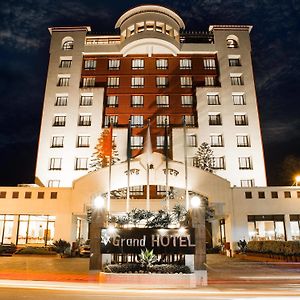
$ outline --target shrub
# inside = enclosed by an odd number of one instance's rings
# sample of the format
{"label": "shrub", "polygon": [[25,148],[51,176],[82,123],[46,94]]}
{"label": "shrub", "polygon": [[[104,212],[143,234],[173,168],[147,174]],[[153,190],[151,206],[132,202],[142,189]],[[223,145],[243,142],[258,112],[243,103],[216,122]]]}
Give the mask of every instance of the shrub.
{"label": "shrub", "polygon": [[132,273],[139,272],[141,269],[141,265],[136,263],[128,263],[126,264],[110,264],[105,266],[104,268],[104,272],[111,273]]}
{"label": "shrub", "polygon": [[26,254],[41,255],[52,255],[55,253],[48,248],[44,247],[36,247],[30,246],[28,247],[21,248],[15,253],[18,254]]}
{"label": "shrub", "polygon": [[207,248],[206,251],[207,254],[216,254],[220,253],[221,249],[221,246],[219,245],[217,246],[215,246],[211,248]]}
{"label": "shrub", "polygon": [[16,252],[16,245],[12,244],[8,244],[6,245],[0,245],[0,255],[11,255]]}
{"label": "shrub", "polygon": [[154,265],[149,268],[149,272],[154,273],[159,273],[170,274],[179,273],[190,274],[191,272],[190,268],[189,267],[184,265],[170,264],[163,264],[159,265]]}
{"label": "shrub", "polygon": [[54,242],[53,245],[56,252],[60,254],[60,255],[62,258],[65,253],[66,255],[67,249],[70,249],[70,243],[64,240],[60,239],[59,240]]}

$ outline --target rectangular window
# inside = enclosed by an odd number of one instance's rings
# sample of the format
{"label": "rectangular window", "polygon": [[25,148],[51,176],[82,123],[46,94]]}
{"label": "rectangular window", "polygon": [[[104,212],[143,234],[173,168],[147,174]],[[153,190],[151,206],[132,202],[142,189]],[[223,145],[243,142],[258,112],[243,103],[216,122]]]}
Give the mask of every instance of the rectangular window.
{"label": "rectangular window", "polygon": [[58,127],[65,126],[66,122],[66,116],[61,116],[61,115],[59,116],[55,116],[54,119],[53,126]]}
{"label": "rectangular window", "polygon": [[193,96],[191,95],[181,95],[181,101],[182,107],[189,107],[193,106]]}
{"label": "rectangular window", "polygon": [[144,69],[144,60],[142,59],[133,59],[132,62],[132,69],[135,70],[140,69]]}
{"label": "rectangular window", "polygon": [[68,98],[68,96],[66,95],[60,96],[60,95],[58,96],[57,94],[56,99],[55,106],[67,106]]}
{"label": "rectangular window", "polygon": [[107,87],[110,88],[118,88],[119,86],[119,77],[108,77],[107,80]]}
{"label": "rectangular window", "polygon": [[244,105],[246,104],[245,101],[244,93],[232,93],[232,100],[234,105]]}
{"label": "rectangular window", "polygon": [[40,199],[44,199],[44,192],[38,192],[37,198]]}
{"label": "rectangular window", "polygon": [[252,192],[248,191],[246,191],[245,194],[245,198],[248,199],[252,199]]}
{"label": "rectangular window", "polygon": [[234,115],[235,125],[240,126],[248,125],[248,119],[246,114],[236,114]]}
{"label": "rectangular window", "polygon": [[156,62],[156,69],[163,70],[168,69],[168,60],[166,59],[157,59]]}
{"label": "rectangular window", "polygon": [[158,77],[156,77],[156,87],[159,88],[164,88],[168,87],[168,77],[162,76]]}
{"label": "rectangular window", "polygon": [[25,199],[31,199],[32,195],[32,192],[27,192],[29,191],[25,192]]}
{"label": "rectangular window", "polygon": [[131,148],[134,149],[142,149],[143,147],[143,137],[141,136],[131,136]]}
{"label": "rectangular window", "polygon": [[96,68],[96,60],[85,60],[84,63],[84,69],[87,70],[95,70]]}
{"label": "rectangular window", "polygon": [[72,60],[70,59],[61,59],[59,67],[62,68],[70,68],[72,63]]}
{"label": "rectangular window", "polygon": [[291,192],[289,191],[284,191],[284,198],[291,198]]}
{"label": "rectangular window", "polygon": [[192,88],[192,77],[188,76],[181,76],[180,79],[181,88]]}
{"label": "rectangular window", "polygon": [[230,58],[228,59],[229,65],[230,66],[241,66],[240,59],[238,58]]}
{"label": "rectangular window", "polygon": [[210,114],[208,115],[209,119],[209,125],[222,125],[221,114],[219,113],[217,114]]}
{"label": "rectangular window", "polygon": [[219,94],[217,93],[208,93],[207,96],[207,101],[208,105],[220,105],[220,103]]}
{"label": "rectangular window", "polygon": [[156,103],[158,107],[169,107],[169,96],[167,95],[157,95],[156,98]]}
{"label": "rectangular window", "polygon": [[88,158],[76,158],[75,161],[75,170],[87,170],[88,168]]}
{"label": "rectangular window", "polygon": [[195,127],[196,123],[195,120],[195,116],[191,115],[184,115],[183,117],[185,121],[187,127]]}
{"label": "rectangular window", "polygon": [[223,157],[214,157],[214,164],[213,169],[217,170],[221,170],[223,169],[224,171],[225,167],[225,158]]}
{"label": "rectangular window", "polygon": [[96,81],[95,77],[87,77],[83,78],[83,87],[94,87],[95,85],[95,79]]}
{"label": "rectangular window", "polygon": [[192,60],[190,59],[180,59],[180,69],[192,69]]}
{"label": "rectangular window", "polygon": [[59,77],[58,80],[58,84],[56,85],[61,86],[69,86],[70,80],[70,76],[66,76],[64,77]]}
{"label": "rectangular window", "polygon": [[186,137],[187,139],[187,143],[186,143],[188,147],[197,147],[197,137],[194,133],[193,135],[187,135]]}
{"label": "rectangular window", "polygon": [[242,75],[240,75],[230,74],[231,84],[232,85],[243,85]]}
{"label": "rectangular window", "polygon": [[110,59],[108,62],[108,69],[111,70],[119,70],[120,68],[120,60],[118,59]]}
{"label": "rectangular window", "polygon": [[77,147],[81,148],[82,147],[89,147],[90,145],[90,136],[84,135],[78,135],[77,140]]}
{"label": "rectangular window", "polygon": [[[165,136],[157,136],[156,139],[156,148],[159,149],[163,149],[165,146]],[[168,148],[170,148],[170,140],[168,135]]]}
{"label": "rectangular window", "polygon": [[239,169],[241,170],[252,169],[252,164],[251,157],[239,157],[238,159],[239,165]]}
{"label": "rectangular window", "polygon": [[159,195],[166,195],[166,186],[164,185],[157,185],[156,188],[156,194]]}
{"label": "rectangular window", "polygon": [[241,182],[241,187],[254,187],[254,179],[247,179],[239,181]]}
{"label": "rectangular window", "polygon": [[144,96],[142,95],[133,95],[131,98],[131,106],[134,107],[143,107],[144,103]]}
{"label": "rectangular window", "polygon": [[237,147],[250,147],[250,139],[248,135],[238,135],[236,136],[237,140]]}
{"label": "rectangular window", "polygon": [[50,158],[50,163],[49,170],[61,170],[61,168],[62,158]]}
{"label": "rectangular window", "polygon": [[143,116],[135,115],[136,116],[131,116],[131,126],[134,127],[143,127],[144,123],[143,125],[144,118]]}
{"label": "rectangular window", "polygon": [[81,95],[80,100],[80,106],[92,106],[93,100],[93,95]]}
{"label": "rectangular window", "polygon": [[6,192],[5,191],[1,191],[0,194],[0,198],[4,198],[2,199],[6,198]]}
{"label": "rectangular window", "polygon": [[60,180],[49,180],[48,183],[48,187],[59,187],[60,185]]}
{"label": "rectangular window", "polygon": [[215,135],[210,135],[210,146],[213,147],[223,147],[223,138],[221,134],[217,134]]}
{"label": "rectangular window", "polygon": [[104,127],[108,127],[108,126],[111,122],[113,125],[113,126],[117,127],[118,123],[118,116],[116,115],[105,115],[104,122]]}
{"label": "rectangular window", "polygon": [[106,102],[106,106],[109,107],[118,107],[119,105],[119,97],[117,96],[107,96]]}
{"label": "rectangular window", "polygon": [[19,192],[15,191],[12,193],[12,198],[15,199],[19,198]]}
{"label": "rectangular window", "polygon": [[50,195],[50,199],[57,199],[57,197],[58,193],[56,192],[51,192]]}
{"label": "rectangular window", "polygon": [[169,116],[165,115],[158,115],[160,116],[156,116],[156,121],[157,127],[160,127],[169,126]]}
{"label": "rectangular window", "polygon": [[144,77],[132,77],[131,80],[131,88],[143,88],[144,86]]}
{"label": "rectangular window", "polygon": [[143,185],[139,186],[135,186],[129,187],[130,195],[141,196],[144,194]]}
{"label": "rectangular window", "polygon": [[61,148],[63,147],[64,137],[65,136],[54,136],[52,137],[51,146],[53,148]]}
{"label": "rectangular window", "polygon": [[79,117],[78,126],[91,126],[91,115],[80,115]]}
{"label": "rectangular window", "polygon": [[276,199],[278,198],[278,192],[276,191],[271,191],[271,198]]}
{"label": "rectangular window", "polygon": [[300,191],[297,191],[297,198],[300,198]]}
{"label": "rectangular window", "polygon": [[203,59],[203,61],[204,69],[216,69],[216,64],[215,59],[211,58],[207,58],[209,59]]}
{"label": "rectangular window", "polygon": [[211,76],[205,76],[204,81],[205,86],[214,86],[216,85],[216,81],[215,77]]}
{"label": "rectangular window", "polygon": [[265,197],[265,192],[263,191],[259,191],[258,194],[258,198],[260,199],[264,199]]}

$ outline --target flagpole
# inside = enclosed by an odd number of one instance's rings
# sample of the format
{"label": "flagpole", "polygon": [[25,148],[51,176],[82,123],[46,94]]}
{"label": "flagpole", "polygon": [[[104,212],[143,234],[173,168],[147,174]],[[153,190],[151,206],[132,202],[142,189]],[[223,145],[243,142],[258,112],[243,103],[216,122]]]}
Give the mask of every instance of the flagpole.
{"label": "flagpole", "polygon": [[131,121],[129,118],[128,126],[127,143],[127,191],[126,196],[127,194],[126,203],[126,212],[129,212],[130,202],[130,167],[131,149]]}
{"label": "flagpole", "polygon": [[165,142],[164,140],[165,148],[166,166],[166,205],[168,211],[169,209],[169,184],[168,179],[169,175],[168,166],[168,138],[167,119],[165,119]]}
{"label": "flagpole", "polygon": [[108,185],[109,185],[108,189],[107,206],[107,211],[110,212],[111,202],[111,175],[112,157],[112,141],[113,143],[112,139],[113,123],[110,123],[110,144],[111,142],[110,149],[109,164],[109,180]]}
{"label": "flagpole", "polygon": [[184,145],[184,160],[185,178],[185,206],[187,211],[189,208],[189,201],[188,184],[188,175],[187,158],[187,153],[186,136],[187,138],[186,131],[186,124],[185,115],[183,118],[183,123]]}
{"label": "flagpole", "polygon": [[[150,210],[150,183],[149,185],[150,170],[149,163],[150,165],[149,158],[149,153],[146,153],[147,157],[147,183],[146,200],[146,210]],[[148,119],[148,125],[146,137],[146,141],[147,143],[151,143],[150,128],[150,119]],[[147,145],[148,148],[151,145]],[[150,141],[148,140],[149,138],[150,140]]]}

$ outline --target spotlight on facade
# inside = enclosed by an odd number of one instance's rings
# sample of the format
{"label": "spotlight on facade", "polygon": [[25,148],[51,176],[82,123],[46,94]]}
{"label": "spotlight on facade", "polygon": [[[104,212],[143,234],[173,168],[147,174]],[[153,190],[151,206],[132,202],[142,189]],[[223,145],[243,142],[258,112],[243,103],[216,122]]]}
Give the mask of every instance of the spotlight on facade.
{"label": "spotlight on facade", "polygon": [[178,234],[181,236],[183,236],[186,232],[186,228],[182,227],[181,226],[178,230]]}
{"label": "spotlight on facade", "polygon": [[105,201],[103,197],[99,195],[99,196],[96,197],[93,202],[95,208],[99,209],[104,208],[105,204]]}
{"label": "spotlight on facade", "polygon": [[110,225],[107,227],[107,231],[109,235],[114,235],[115,234],[117,230],[116,227],[112,226],[114,225]]}
{"label": "spotlight on facade", "polygon": [[300,175],[296,175],[298,176],[295,176],[295,181],[297,187],[300,183]]}
{"label": "spotlight on facade", "polygon": [[196,195],[192,197],[191,200],[191,207],[194,208],[199,208],[201,204],[201,198],[198,196]]}

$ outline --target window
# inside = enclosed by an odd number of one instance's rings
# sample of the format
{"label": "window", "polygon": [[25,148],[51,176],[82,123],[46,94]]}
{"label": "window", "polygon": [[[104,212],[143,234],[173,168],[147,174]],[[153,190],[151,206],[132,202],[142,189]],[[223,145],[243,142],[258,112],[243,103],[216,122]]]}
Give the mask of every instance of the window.
{"label": "window", "polygon": [[19,192],[15,191],[12,193],[12,198],[15,199],[19,198]]}
{"label": "window", "polygon": [[80,115],[79,117],[78,126],[91,126],[91,115]]}
{"label": "window", "polygon": [[133,59],[132,62],[132,69],[135,70],[140,69],[144,69],[144,60],[142,59]]}
{"label": "window", "polygon": [[205,86],[215,86],[216,84],[216,82],[215,77],[211,76],[205,76],[204,81]]}
{"label": "window", "polygon": [[140,95],[133,95],[131,98],[131,106],[134,107],[143,107],[144,103],[144,96]]}
{"label": "window", "polygon": [[189,107],[193,105],[193,96],[191,95],[182,95],[181,98],[181,103],[183,107]]}
{"label": "window", "polygon": [[144,194],[143,185],[139,186],[135,186],[129,187],[130,195],[136,195],[134,196],[142,195]]}
{"label": "window", "polygon": [[217,134],[215,135],[210,135],[210,146],[213,147],[223,147],[223,138],[221,134]]}
{"label": "window", "polygon": [[[164,149],[165,145],[165,136],[157,136],[156,139],[156,148],[159,149]],[[170,139],[168,135],[168,141],[167,139],[168,144],[168,148],[170,148]]]}
{"label": "window", "polygon": [[248,135],[238,135],[236,136],[237,140],[237,147],[250,147],[250,139]]}
{"label": "window", "polygon": [[38,192],[37,198],[40,199],[44,199],[44,192]]}
{"label": "window", "polygon": [[1,191],[0,194],[0,198],[6,198],[6,192],[5,191]]}
{"label": "window", "polygon": [[163,70],[168,69],[168,60],[166,59],[157,59],[156,62],[156,68],[160,70]]}
{"label": "window", "polygon": [[245,194],[245,198],[248,199],[252,199],[252,192],[248,191],[246,191]]}
{"label": "window", "polygon": [[118,96],[107,96],[107,107],[118,107]]}
{"label": "window", "polygon": [[242,75],[236,74],[230,74],[231,85],[242,85],[244,84],[242,79]]}
{"label": "window", "polygon": [[63,44],[62,49],[65,50],[69,50],[73,49],[74,44],[73,40],[67,40],[69,41],[65,41]]}
{"label": "window", "polygon": [[49,180],[48,183],[48,187],[59,187],[60,185],[60,180]]}
{"label": "window", "polygon": [[54,136],[52,137],[51,146],[53,148],[61,148],[63,147],[64,137],[65,136]]}
{"label": "window", "polygon": [[156,98],[156,103],[158,107],[169,107],[169,96],[167,95],[157,95]]}
{"label": "window", "polygon": [[215,59],[211,58],[207,59],[204,59],[203,61],[204,69],[216,69],[216,66]]}
{"label": "window", "polygon": [[236,36],[232,35],[231,35],[229,36],[228,36],[226,40],[227,44],[227,48],[238,48],[238,38]]}
{"label": "window", "polygon": [[143,88],[144,86],[144,77],[132,77],[131,82],[131,88]]}
{"label": "window", "polygon": [[96,60],[85,60],[84,63],[84,69],[87,70],[95,70],[96,68]]}
{"label": "window", "polygon": [[51,192],[50,195],[50,199],[57,199],[57,194],[59,193],[55,192]]}
{"label": "window", "polygon": [[88,158],[76,158],[75,161],[75,170],[87,170],[88,168]]}
{"label": "window", "polygon": [[57,95],[56,98],[55,106],[67,106],[68,98],[68,96],[66,95]]}
{"label": "window", "polygon": [[169,126],[169,116],[165,115],[159,115],[161,116],[156,116],[156,121],[157,127],[160,127]]}
{"label": "window", "polygon": [[300,198],[300,191],[297,191],[297,198]]}
{"label": "window", "polygon": [[161,77],[156,77],[156,87],[159,88],[164,88],[168,87],[168,77],[164,77],[160,76]]}
{"label": "window", "polygon": [[64,126],[65,126],[66,122],[66,116],[65,116],[59,115],[61,116],[55,116],[54,119],[53,126],[57,127]]}
{"label": "window", "polygon": [[137,115],[139,116],[134,115],[136,116],[131,116],[131,126],[134,127],[143,127],[143,120],[144,122],[143,116],[141,116]]}
{"label": "window", "polygon": [[222,125],[221,116],[221,114],[219,113],[212,113],[208,115],[209,119],[209,125]]}
{"label": "window", "polygon": [[240,59],[238,58],[230,58],[229,56],[228,63],[229,61],[229,66],[241,66]]}
{"label": "window", "polygon": [[247,116],[246,114],[236,114],[234,115],[235,125],[240,126],[248,125],[248,121]]}
{"label": "window", "polygon": [[62,59],[61,58],[59,67],[62,68],[70,68],[72,63],[72,59]]}
{"label": "window", "polygon": [[25,199],[31,199],[32,195],[32,192],[27,192],[29,191],[25,192]]}
{"label": "window", "polygon": [[61,168],[62,158],[50,158],[50,163],[49,170],[61,170]]}
{"label": "window", "polygon": [[214,162],[213,169],[218,170],[226,169],[225,168],[225,158],[223,157],[214,157]]}
{"label": "window", "polygon": [[118,124],[118,116],[116,115],[106,115],[104,119],[104,127],[109,127],[107,126],[111,123],[114,125],[112,126],[117,126]]}
{"label": "window", "polygon": [[254,179],[245,179],[240,181],[241,183],[241,187],[254,187]]}
{"label": "window", "polygon": [[80,102],[80,106],[92,106],[93,100],[93,95],[81,95]]}
{"label": "window", "polygon": [[278,192],[276,191],[271,191],[271,198],[276,199],[278,198]]}
{"label": "window", "polygon": [[119,70],[120,68],[120,60],[118,59],[110,59],[108,62],[108,69],[111,70]]}
{"label": "window", "polygon": [[131,136],[131,148],[134,149],[142,149],[143,147],[143,137],[141,136]]}
{"label": "window", "polygon": [[156,191],[157,195],[166,195],[166,186],[164,185],[157,185],[156,187]]}
{"label": "window", "polygon": [[195,125],[195,116],[191,115],[184,115],[183,117],[185,121],[186,126],[189,127],[195,127],[196,123]]}
{"label": "window", "polygon": [[245,101],[244,93],[232,93],[232,100],[234,105],[244,105],[246,104]]}
{"label": "window", "polygon": [[108,77],[107,80],[107,87],[110,88],[118,88],[119,86],[119,77]]}
{"label": "window", "polygon": [[180,59],[180,69],[192,69],[192,63],[191,59]]}
{"label": "window", "polygon": [[194,135],[188,135],[186,136],[187,140],[187,146],[190,147],[197,147],[197,136],[193,134]]}
{"label": "window", "polygon": [[180,79],[181,88],[192,88],[192,77],[185,76],[181,76]]}
{"label": "window", "polygon": [[220,105],[220,103],[219,94],[217,93],[211,93],[207,94],[207,101],[208,105]]}
{"label": "window", "polygon": [[265,197],[265,192],[263,191],[259,191],[258,194],[258,198],[260,199],[264,199]]}
{"label": "window", "polygon": [[95,85],[96,80],[95,77],[86,77],[84,78],[83,79],[83,87],[94,87]]}
{"label": "window", "polygon": [[70,80],[70,76],[65,76],[63,77],[64,76],[58,78],[58,82],[57,86],[69,86]]}
{"label": "window", "polygon": [[291,192],[289,191],[284,191],[284,198],[291,198]]}
{"label": "window", "polygon": [[77,147],[81,148],[82,147],[89,147],[90,145],[90,136],[84,135],[78,135],[77,140]]}
{"label": "window", "polygon": [[241,170],[252,169],[252,166],[251,157],[239,157],[238,159],[239,165],[239,169]]}

